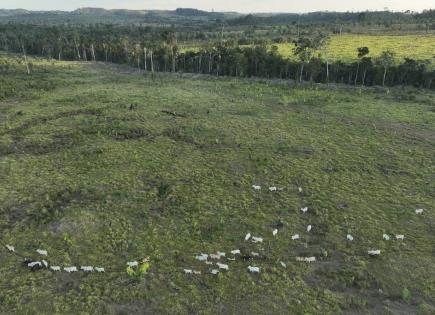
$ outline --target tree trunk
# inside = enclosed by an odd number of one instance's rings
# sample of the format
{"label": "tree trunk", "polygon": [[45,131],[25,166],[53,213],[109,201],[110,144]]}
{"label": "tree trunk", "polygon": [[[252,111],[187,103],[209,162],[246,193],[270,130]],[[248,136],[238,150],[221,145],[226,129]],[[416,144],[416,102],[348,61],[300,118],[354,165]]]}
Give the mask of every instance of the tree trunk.
{"label": "tree trunk", "polygon": [[356,73],[354,83],[355,86],[357,83],[357,82],[359,71],[359,67],[360,65],[358,61]]}
{"label": "tree trunk", "polygon": [[151,49],[150,54],[151,69],[152,74],[153,73],[154,75],[154,69],[153,56],[153,52]]}
{"label": "tree trunk", "polygon": [[198,73],[201,73],[202,61],[202,56],[201,53],[199,57],[198,68]]}
{"label": "tree trunk", "polygon": [[75,41],[75,45],[77,53],[78,60],[81,60],[80,50],[77,43]]}
{"label": "tree trunk", "polygon": [[329,62],[327,58],[326,63],[326,81],[329,86]]}
{"label": "tree trunk", "polygon": [[210,51],[209,56],[209,63],[208,67],[209,65],[208,73],[211,74],[212,68],[212,55]]}
{"label": "tree trunk", "polygon": [[385,82],[387,71],[387,67],[384,67],[384,72],[383,77],[382,86],[385,86]]}
{"label": "tree trunk", "polygon": [[84,61],[87,61],[87,57],[86,50],[87,49],[83,48],[83,55],[82,53]]}
{"label": "tree trunk", "polygon": [[301,69],[299,81],[301,83],[302,82],[303,74],[304,66],[304,62],[302,62],[301,67]]}
{"label": "tree trunk", "polygon": [[176,56],[174,52],[173,51],[172,58],[172,72],[175,73],[176,71]]}
{"label": "tree trunk", "polygon": [[366,85],[365,84],[365,81],[367,69],[365,67],[363,74],[362,82],[362,86]]}
{"label": "tree trunk", "polygon": [[147,71],[147,48],[144,48],[144,70],[146,74]]}
{"label": "tree trunk", "polygon": [[95,45],[91,44],[91,51],[93,62],[96,62],[96,59],[94,46]]}
{"label": "tree trunk", "polygon": [[107,64],[108,60],[108,56],[107,45],[105,44],[103,44],[103,46],[105,54],[105,61]]}
{"label": "tree trunk", "polygon": [[22,43],[21,46],[22,46],[22,50],[26,66],[27,74],[30,75],[30,69],[26,53],[24,45],[24,43]]}

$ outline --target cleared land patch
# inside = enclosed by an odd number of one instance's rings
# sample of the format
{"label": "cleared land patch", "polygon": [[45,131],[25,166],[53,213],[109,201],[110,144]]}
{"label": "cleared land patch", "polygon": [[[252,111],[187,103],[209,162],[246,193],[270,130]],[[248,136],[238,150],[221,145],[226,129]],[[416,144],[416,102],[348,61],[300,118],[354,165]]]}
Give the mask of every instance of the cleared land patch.
{"label": "cleared land patch", "polygon": [[[430,314],[435,308],[435,269],[433,249],[435,172],[433,151],[435,129],[434,92],[410,89],[385,91],[296,88],[236,79],[185,79],[170,75],[143,76],[118,73],[109,67],[67,63],[42,64],[31,77],[18,73],[8,73],[9,84],[26,85],[50,76],[53,83],[49,89],[17,89],[16,95],[9,91],[0,104],[0,240],[28,253],[46,249],[51,259],[63,265],[105,266],[107,273],[55,273],[47,271],[30,272],[19,259],[0,249],[0,313],[41,313],[51,310],[61,313],[117,313],[122,309],[140,313],[284,313],[349,313],[355,310],[374,313],[407,311]],[[229,270],[212,276],[207,265],[194,258],[201,253],[229,252],[239,248],[244,256],[229,264]],[[150,269],[144,277],[130,277],[126,271],[126,262],[138,260],[150,256]],[[263,243],[245,242],[246,232],[264,239]],[[404,234],[404,241],[382,239],[385,234]],[[299,257],[317,257],[314,263],[296,262]],[[380,257],[368,257],[369,249],[381,249]],[[184,269],[202,270],[202,275],[185,274]],[[261,273],[249,273],[248,266],[260,267]],[[255,190],[252,185],[262,185],[262,190]],[[182,113],[182,117],[161,112]],[[38,289],[29,293],[29,284]],[[416,216],[416,208],[425,210]],[[296,233],[301,239],[291,240]]]}

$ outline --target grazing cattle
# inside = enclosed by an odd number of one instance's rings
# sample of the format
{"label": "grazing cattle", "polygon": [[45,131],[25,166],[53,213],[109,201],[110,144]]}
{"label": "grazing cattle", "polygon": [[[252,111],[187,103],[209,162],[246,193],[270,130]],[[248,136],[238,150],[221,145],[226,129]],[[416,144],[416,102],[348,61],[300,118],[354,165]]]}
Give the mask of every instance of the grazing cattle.
{"label": "grazing cattle", "polygon": [[349,234],[347,234],[347,240],[352,241],[354,240],[353,236]]}
{"label": "grazing cattle", "polygon": [[285,268],[287,267],[285,263],[282,261],[280,261],[281,266]]}
{"label": "grazing cattle", "polygon": [[273,236],[276,236],[278,232],[278,229],[275,229],[273,232]]}
{"label": "grazing cattle", "polygon": [[256,190],[261,190],[261,186],[255,185],[251,186]]}
{"label": "grazing cattle", "polygon": [[208,255],[206,254],[202,254],[200,255],[195,257],[197,260],[202,261],[206,261],[208,259]]}
{"label": "grazing cattle", "polygon": [[28,264],[28,268],[29,266],[32,270],[42,268],[42,263],[39,261],[33,261],[35,262],[29,262]]}
{"label": "grazing cattle", "polygon": [[405,236],[403,235],[396,235],[396,239],[399,240],[404,240]]}
{"label": "grazing cattle", "polygon": [[193,271],[190,269],[184,269],[184,273],[187,274],[193,274]]}
{"label": "grazing cattle", "polygon": [[233,250],[232,249],[231,254],[236,255],[237,254],[241,254],[241,252],[238,248],[237,250]]}
{"label": "grazing cattle", "polygon": [[416,214],[422,214],[424,210],[422,209],[417,209],[415,210]]}
{"label": "grazing cattle", "polygon": [[50,268],[52,271],[57,272],[61,271],[61,267],[59,266],[50,266]]}
{"label": "grazing cattle", "polygon": [[388,241],[389,239],[390,241],[390,236],[386,234],[383,234],[383,239]]}
{"label": "grazing cattle", "polygon": [[66,271],[68,273],[76,272],[78,271],[77,267],[73,266],[71,267],[64,267],[64,271]]}
{"label": "grazing cattle", "polygon": [[220,272],[219,271],[218,269],[212,269],[211,272],[211,274],[216,275]]}
{"label": "grazing cattle", "polygon": [[95,267],[95,270],[99,273],[104,273],[105,272],[105,268],[101,267]]}
{"label": "grazing cattle", "polygon": [[371,256],[377,256],[381,254],[381,251],[379,250],[368,250],[368,254]]}
{"label": "grazing cattle", "polygon": [[252,241],[255,243],[262,243],[263,242],[263,238],[261,237],[252,237]]}
{"label": "grazing cattle", "polygon": [[277,191],[277,187],[269,187],[269,191],[273,192]]}
{"label": "grazing cattle", "polygon": [[260,273],[260,267],[248,266],[248,270],[252,273]]}
{"label": "grazing cattle", "polygon": [[292,236],[292,240],[296,240],[300,238],[299,234],[296,234]]}
{"label": "grazing cattle", "polygon": [[304,214],[305,213],[308,211],[308,207],[303,207],[305,208],[301,208],[301,210]]}
{"label": "grazing cattle", "polygon": [[312,225],[308,225],[307,228],[307,232],[310,232],[312,229]]}
{"label": "grazing cattle", "polygon": [[220,268],[218,269],[229,270],[229,266],[226,264],[217,263],[217,266]]}
{"label": "grazing cattle", "polygon": [[209,255],[211,259],[217,259],[217,260],[221,258],[222,257],[218,254],[211,254]]}
{"label": "grazing cattle", "polygon": [[316,258],[314,257],[296,257],[296,261],[301,262],[306,262],[310,263],[316,261]]}
{"label": "grazing cattle", "polygon": [[45,250],[37,249],[37,251],[36,249],[37,253],[43,256],[47,256],[48,254],[49,253]]}
{"label": "grazing cattle", "polygon": [[6,248],[11,252],[15,252],[15,250],[14,246],[8,245],[6,245]]}
{"label": "grazing cattle", "polygon": [[133,262],[127,262],[126,264],[130,267],[136,267],[140,264],[136,261],[131,261]]}
{"label": "grazing cattle", "polygon": [[247,233],[245,237],[245,241],[247,241],[251,238],[251,234],[249,233]]}
{"label": "grazing cattle", "polygon": [[95,269],[91,266],[82,266],[80,269],[85,272],[93,272],[94,270]]}

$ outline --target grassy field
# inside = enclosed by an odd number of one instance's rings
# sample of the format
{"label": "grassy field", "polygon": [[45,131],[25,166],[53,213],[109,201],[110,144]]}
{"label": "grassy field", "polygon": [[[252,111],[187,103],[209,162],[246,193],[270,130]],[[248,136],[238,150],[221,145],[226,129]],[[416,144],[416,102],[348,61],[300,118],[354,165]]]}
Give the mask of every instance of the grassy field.
{"label": "grassy field", "polygon": [[[367,91],[288,87],[237,79],[189,78],[160,74],[153,78],[131,73],[129,69],[92,64],[35,62],[34,73],[27,77],[21,64],[0,75],[0,241],[15,246],[17,252],[30,259],[42,259],[34,251],[39,248],[48,250],[47,263],[63,266],[104,266],[107,273],[55,273],[45,269],[32,272],[22,264],[23,260],[0,247],[0,313],[5,314],[327,314],[433,314],[435,310],[435,176],[435,96],[432,92],[411,90]],[[239,248],[244,255],[233,261],[221,258],[230,268],[217,275],[210,274],[210,266],[194,258],[201,253],[229,252]],[[150,257],[150,268],[147,274],[136,277],[127,275],[125,262]],[[244,239],[247,232],[264,238],[264,242],[255,244]],[[297,256],[315,256],[317,261],[310,264],[295,261]],[[369,249],[381,249],[380,257],[368,257]],[[259,274],[248,273],[248,265],[261,267]],[[201,275],[184,274],[184,268],[202,271]],[[406,235],[403,241],[395,240],[396,233]],[[389,241],[382,240],[384,232],[392,236]],[[420,216],[415,213],[417,207],[425,210]],[[293,234],[300,234],[300,240],[291,240]],[[263,186],[259,191],[252,189],[253,184]],[[270,186],[279,187],[277,192],[268,191]],[[354,237],[353,242],[346,239],[347,233]],[[299,210],[303,207],[310,209],[304,214]]]}
{"label": "grassy field", "polygon": [[[347,34],[339,36],[332,36],[327,50],[325,50],[331,60],[340,60],[346,62],[352,62],[357,60],[357,48],[367,46],[371,52],[368,56],[375,58],[379,56],[382,51],[390,50],[394,52],[399,62],[403,61],[405,57],[420,60],[432,60],[432,64],[435,57],[435,35],[371,35],[354,35]],[[286,43],[284,44],[276,44],[281,54],[288,57],[295,58],[293,51],[294,45]],[[198,48],[191,48],[187,45],[183,50],[198,50]]]}
{"label": "grassy field", "polygon": [[[395,52],[398,61],[403,61],[405,57],[420,60],[431,59],[435,59],[435,35],[400,35],[396,36],[380,35],[375,36],[367,35],[344,35],[340,36],[333,36],[330,41],[327,51],[331,60],[341,60],[347,62],[357,61],[357,48],[367,46],[371,52],[368,56],[375,58],[379,56],[383,51],[390,50]],[[279,51],[282,55],[289,56],[293,56],[293,45],[289,44],[278,44]]]}

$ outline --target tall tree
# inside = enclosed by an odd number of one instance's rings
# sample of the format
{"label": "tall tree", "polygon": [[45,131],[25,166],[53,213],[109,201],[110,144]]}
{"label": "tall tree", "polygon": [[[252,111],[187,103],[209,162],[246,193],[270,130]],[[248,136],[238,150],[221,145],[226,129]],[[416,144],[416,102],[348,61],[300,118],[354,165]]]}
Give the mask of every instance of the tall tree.
{"label": "tall tree", "polygon": [[299,37],[298,39],[293,41],[293,42],[295,46],[293,50],[294,54],[298,57],[301,62],[299,81],[300,82],[302,82],[303,76],[304,67],[307,62],[312,58],[313,54],[313,44],[311,40],[311,39],[304,37]]}
{"label": "tall tree", "polygon": [[356,73],[354,83],[355,86],[357,84],[357,80],[358,78],[360,65],[362,58],[369,54],[369,48],[367,47],[361,47],[357,48],[358,55],[358,60]]}
{"label": "tall tree", "polygon": [[378,63],[382,66],[384,70],[382,82],[382,86],[385,86],[385,82],[388,69],[394,65],[395,63],[395,53],[391,51],[387,50],[388,51],[383,51],[379,57],[378,58]]}
{"label": "tall tree", "polygon": [[314,38],[312,42],[314,51],[319,51],[324,58],[325,58],[326,64],[326,81],[328,85],[329,83],[329,65],[328,46],[330,38],[329,35],[319,32]]}

